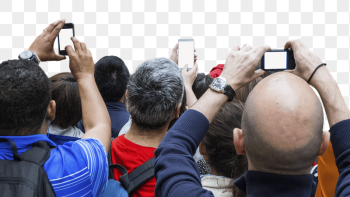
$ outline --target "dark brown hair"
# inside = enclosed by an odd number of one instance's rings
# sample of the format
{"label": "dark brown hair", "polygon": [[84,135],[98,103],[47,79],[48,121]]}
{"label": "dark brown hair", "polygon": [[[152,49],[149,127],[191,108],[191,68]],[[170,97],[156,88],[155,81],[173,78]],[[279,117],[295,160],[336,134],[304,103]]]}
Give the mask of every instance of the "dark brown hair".
{"label": "dark brown hair", "polygon": [[82,119],[82,112],[81,101],[78,87],[78,83],[72,74],[67,72],[63,72],[65,73],[60,73],[55,75],[50,78],[51,84],[51,94],[52,100],[55,100],[56,104],[56,115],[54,121],[52,121],[52,125],[58,126],[64,129],[70,126],[76,127],[77,123]]}
{"label": "dark brown hair", "polygon": [[259,77],[257,78],[251,82],[242,87],[235,92],[236,94],[235,98],[233,99],[235,99],[244,103],[245,103],[247,99],[249,94],[253,89],[262,79],[263,78]]}
{"label": "dark brown hair", "polygon": [[[208,131],[203,139],[201,143],[206,147],[206,152],[208,156],[207,162],[210,166],[214,168],[218,176],[223,176],[235,179],[239,177],[247,171],[248,166],[247,159],[245,155],[238,155],[235,148],[233,141],[233,132],[234,128],[241,128],[241,124],[242,116],[244,108],[244,104],[239,101],[235,100],[225,104],[223,108],[218,112],[210,126]],[[234,188],[232,192],[236,192],[236,188]]]}

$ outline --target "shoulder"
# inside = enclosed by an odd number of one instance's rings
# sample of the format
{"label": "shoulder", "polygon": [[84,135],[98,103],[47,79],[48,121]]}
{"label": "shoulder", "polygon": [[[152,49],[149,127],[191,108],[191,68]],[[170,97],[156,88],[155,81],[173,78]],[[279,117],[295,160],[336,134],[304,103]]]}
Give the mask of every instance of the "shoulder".
{"label": "shoulder", "polygon": [[[51,151],[50,156],[46,163],[44,165],[44,169],[48,172],[49,179],[53,179],[62,177],[68,174],[77,172],[85,168],[90,169],[95,166],[104,164],[98,161],[104,160],[107,156],[106,155],[105,149],[101,142],[96,139],[88,138],[75,141],[65,143],[59,146]],[[51,168],[54,166],[54,169]]]}

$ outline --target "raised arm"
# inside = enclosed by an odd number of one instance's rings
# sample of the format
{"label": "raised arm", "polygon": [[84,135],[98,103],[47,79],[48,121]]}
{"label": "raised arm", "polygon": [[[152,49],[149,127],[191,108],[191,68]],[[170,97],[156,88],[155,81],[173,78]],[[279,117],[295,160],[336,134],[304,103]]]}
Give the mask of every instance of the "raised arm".
{"label": "raised arm", "polygon": [[185,87],[186,95],[186,101],[188,108],[191,108],[197,101],[197,99],[193,91],[192,87],[195,80],[197,76],[198,72],[198,65],[199,64],[195,63],[193,68],[192,69],[188,71],[188,65],[185,65],[185,66],[182,71],[182,75]]}
{"label": "raised arm", "polygon": [[[155,196],[180,196],[184,197],[189,196],[213,196],[213,194],[202,187],[197,165],[193,158],[193,156],[200,142],[209,128],[209,124],[227,100],[227,96],[221,93],[217,93],[209,89],[194,105],[191,109],[186,111],[164,137],[155,153],[156,160],[155,163],[155,175],[157,182],[155,192]],[[230,85],[236,90],[265,73],[262,70],[254,71],[264,52],[270,47],[264,46],[253,48],[249,46],[245,46],[240,50],[238,46],[234,46],[226,60],[225,68],[221,76],[225,78]]]}
{"label": "raised arm", "polygon": [[75,52],[70,45],[65,48],[69,57],[70,61],[69,66],[72,73],[78,83],[79,91],[81,99],[82,109],[82,115],[84,124],[85,132],[84,136],[81,138],[94,138],[100,141],[104,145],[106,152],[109,150],[111,135],[111,124],[109,115],[105,104],[102,98],[95,82],[94,75],[94,64],[90,50],[86,48],[85,43],[79,42],[77,38],[71,37],[75,48]]}
{"label": "raised arm", "polygon": [[[327,66],[321,66],[315,73],[311,79],[310,83],[319,93],[326,111],[327,116],[330,127],[339,122],[346,119],[350,119],[350,114],[348,109],[337,84],[326,67]],[[315,68],[322,63],[319,57],[310,51],[301,40],[294,40],[286,43],[284,48],[292,48],[294,52],[294,56],[297,64],[296,69],[290,72],[297,75],[307,81],[310,77]]]}

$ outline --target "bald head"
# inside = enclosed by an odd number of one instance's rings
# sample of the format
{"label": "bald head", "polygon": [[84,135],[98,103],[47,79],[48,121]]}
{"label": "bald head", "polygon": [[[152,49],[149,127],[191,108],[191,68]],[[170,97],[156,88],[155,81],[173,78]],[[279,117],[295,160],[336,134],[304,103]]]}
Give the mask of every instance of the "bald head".
{"label": "bald head", "polygon": [[320,149],[323,134],[322,130],[323,126],[323,112],[321,103],[309,85],[302,79],[292,74],[285,72],[280,72],[275,74],[271,75],[260,82],[249,95],[243,115],[242,124],[244,135],[244,141],[248,159],[250,164],[257,170],[267,172],[286,174],[301,174],[309,170]]}

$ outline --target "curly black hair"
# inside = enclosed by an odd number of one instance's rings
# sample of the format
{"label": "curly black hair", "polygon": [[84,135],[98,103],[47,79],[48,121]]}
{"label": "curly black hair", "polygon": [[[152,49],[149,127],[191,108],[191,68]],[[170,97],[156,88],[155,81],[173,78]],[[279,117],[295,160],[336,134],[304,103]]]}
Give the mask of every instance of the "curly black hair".
{"label": "curly black hair", "polygon": [[51,99],[50,96],[50,80],[42,69],[34,62],[27,60],[9,60],[1,63],[0,68],[0,136],[14,136],[38,134],[40,128],[45,118],[47,109]]}

